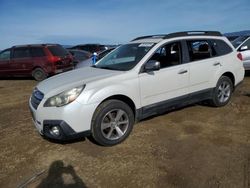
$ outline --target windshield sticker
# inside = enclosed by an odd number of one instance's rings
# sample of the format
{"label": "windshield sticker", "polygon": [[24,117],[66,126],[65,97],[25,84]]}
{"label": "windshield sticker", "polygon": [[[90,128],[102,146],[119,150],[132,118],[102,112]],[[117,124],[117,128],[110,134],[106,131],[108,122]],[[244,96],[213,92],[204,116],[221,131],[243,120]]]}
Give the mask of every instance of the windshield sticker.
{"label": "windshield sticker", "polygon": [[141,47],[150,47],[154,45],[154,43],[142,43],[138,46]]}

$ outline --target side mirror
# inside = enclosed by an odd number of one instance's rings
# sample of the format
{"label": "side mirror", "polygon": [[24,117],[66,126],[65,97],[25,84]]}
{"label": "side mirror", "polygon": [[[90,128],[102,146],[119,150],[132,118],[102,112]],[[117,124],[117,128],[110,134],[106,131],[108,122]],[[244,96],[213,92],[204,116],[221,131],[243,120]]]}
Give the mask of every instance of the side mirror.
{"label": "side mirror", "polygon": [[147,72],[160,70],[160,62],[155,60],[149,60],[145,65],[144,69],[146,73]]}
{"label": "side mirror", "polygon": [[248,50],[248,46],[241,46],[240,49],[240,51],[243,51]]}

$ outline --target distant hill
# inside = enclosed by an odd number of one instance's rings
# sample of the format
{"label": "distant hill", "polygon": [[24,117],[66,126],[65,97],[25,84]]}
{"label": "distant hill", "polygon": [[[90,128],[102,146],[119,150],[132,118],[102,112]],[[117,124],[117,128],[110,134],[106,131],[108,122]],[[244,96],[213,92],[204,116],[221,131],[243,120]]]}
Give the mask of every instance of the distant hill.
{"label": "distant hill", "polygon": [[225,33],[224,35],[228,37],[235,36],[242,36],[249,35],[250,37],[250,30],[243,30],[245,31],[241,31],[235,32]]}

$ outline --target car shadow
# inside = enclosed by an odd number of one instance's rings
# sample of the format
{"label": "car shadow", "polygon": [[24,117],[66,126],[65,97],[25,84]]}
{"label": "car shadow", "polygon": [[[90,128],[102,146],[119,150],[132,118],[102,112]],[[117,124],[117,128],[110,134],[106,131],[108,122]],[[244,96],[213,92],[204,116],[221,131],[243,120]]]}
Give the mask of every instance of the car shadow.
{"label": "car shadow", "polygon": [[48,171],[47,177],[44,178],[37,187],[38,188],[46,188],[50,187],[57,188],[86,188],[86,186],[84,182],[82,180],[76,173],[72,165],[65,166],[63,162],[64,161],[58,160],[52,163]]}
{"label": "car shadow", "polygon": [[[246,70],[245,73],[245,77],[250,77],[250,70]],[[250,93],[248,92],[244,93],[243,96],[245,96],[250,97]],[[243,81],[244,83],[244,80]]]}
{"label": "car shadow", "polygon": [[245,73],[245,77],[250,77],[250,70],[246,70]]}
{"label": "car shadow", "polygon": [[67,140],[58,140],[50,138],[43,136],[42,135],[43,139],[44,139],[52,143],[64,145],[71,144],[79,142],[87,141],[86,140],[87,137],[80,137]]}
{"label": "car shadow", "polygon": [[97,142],[96,142],[94,138],[90,135],[90,136],[81,137],[67,140],[58,140],[49,138],[42,136],[43,138],[44,139],[52,143],[63,145],[68,145],[80,142],[86,142],[84,141],[88,140],[92,143],[99,146],[103,146],[101,145]]}

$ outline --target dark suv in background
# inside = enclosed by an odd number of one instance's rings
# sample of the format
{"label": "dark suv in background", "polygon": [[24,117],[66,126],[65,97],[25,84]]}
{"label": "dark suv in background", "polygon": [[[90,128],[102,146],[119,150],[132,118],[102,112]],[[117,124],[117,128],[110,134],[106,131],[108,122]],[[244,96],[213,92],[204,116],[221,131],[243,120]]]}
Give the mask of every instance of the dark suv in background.
{"label": "dark suv in background", "polygon": [[71,54],[60,45],[56,44],[33,44],[31,45],[27,45],[13,46],[12,48],[6,49],[0,52],[0,76],[2,77],[9,76],[7,77],[14,76],[31,76],[35,78],[35,79],[39,81],[44,79],[51,75],[52,75],[73,69],[73,58]]}
{"label": "dark suv in background", "polygon": [[99,53],[103,51],[108,49],[108,47],[104,45],[98,44],[81,44],[74,46],[68,49],[73,49],[84,50],[89,52],[94,53],[94,52]]}

